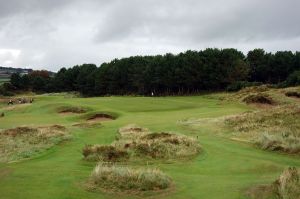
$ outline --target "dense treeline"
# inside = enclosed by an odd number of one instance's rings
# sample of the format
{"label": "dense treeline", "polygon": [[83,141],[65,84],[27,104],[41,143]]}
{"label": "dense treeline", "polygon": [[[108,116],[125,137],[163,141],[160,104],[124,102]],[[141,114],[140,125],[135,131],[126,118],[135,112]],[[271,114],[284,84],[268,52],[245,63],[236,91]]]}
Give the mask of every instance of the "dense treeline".
{"label": "dense treeline", "polygon": [[227,88],[237,89],[247,85],[257,84],[257,82],[283,85],[286,84],[295,85],[300,83],[300,52],[293,53],[289,51],[282,51],[274,53],[267,53],[261,49],[256,49],[249,52],[246,57],[242,52],[235,49],[208,49],[201,51],[189,51],[175,55],[171,54],[152,56],[138,56],[114,60],[109,63],[104,63],[99,67],[93,64],[88,64],[78,65],[68,69],[64,68],[60,69],[52,78],[44,71],[35,71],[27,75],[21,76],[15,73],[11,78],[11,84],[18,89],[31,89],[35,91],[50,92],[77,91],[87,96],[136,94],[145,95],[155,94],[156,95],[191,94],[203,91],[223,90]]}

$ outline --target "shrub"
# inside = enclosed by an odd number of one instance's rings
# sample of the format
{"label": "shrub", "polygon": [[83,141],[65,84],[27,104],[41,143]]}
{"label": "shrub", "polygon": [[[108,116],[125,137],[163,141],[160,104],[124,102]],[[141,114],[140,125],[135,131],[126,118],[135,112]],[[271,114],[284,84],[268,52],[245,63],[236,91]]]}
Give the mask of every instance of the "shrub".
{"label": "shrub", "polygon": [[295,86],[300,85],[300,70],[296,71],[289,75],[285,82],[284,83],[286,87],[291,86]]}
{"label": "shrub", "polygon": [[96,166],[91,175],[90,179],[90,183],[92,183],[92,186],[97,187],[104,189],[123,191],[150,191],[167,189],[171,184],[171,179],[161,171],[157,169],[136,169],[128,167],[111,165],[107,165],[102,163]]}
{"label": "shrub", "polygon": [[227,86],[226,90],[229,92],[233,92],[238,91],[244,88],[249,87],[257,86],[261,86],[263,84],[260,82],[252,82],[242,81],[238,81],[236,82],[235,82],[231,84],[228,86]]}
{"label": "shrub", "polygon": [[15,94],[14,92],[16,88],[12,85],[11,84],[6,82],[7,83],[5,83],[1,85],[0,86],[0,95],[5,96],[14,96]]}

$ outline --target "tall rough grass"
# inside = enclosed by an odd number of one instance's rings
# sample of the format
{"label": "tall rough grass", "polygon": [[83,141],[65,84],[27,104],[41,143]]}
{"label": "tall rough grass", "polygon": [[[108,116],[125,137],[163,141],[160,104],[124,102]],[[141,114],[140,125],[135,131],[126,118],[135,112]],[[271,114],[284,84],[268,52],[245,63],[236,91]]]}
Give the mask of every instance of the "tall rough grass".
{"label": "tall rough grass", "polygon": [[281,151],[289,153],[300,153],[300,105],[286,105],[284,106],[280,106],[273,108],[244,114],[228,118],[225,121],[225,123],[234,129],[236,136],[241,137],[245,137],[251,140],[255,143],[260,147],[264,149],[277,151]]}
{"label": "tall rough grass", "polygon": [[116,189],[120,191],[147,191],[160,190],[167,189],[171,184],[171,180],[168,176],[163,173],[158,169],[140,169],[142,168],[136,169],[132,168],[123,166],[119,166],[103,164],[98,164],[93,171],[90,177],[90,182],[92,185],[92,187],[99,187],[105,189],[112,190]]}
{"label": "tall rough grass", "polygon": [[247,193],[248,196],[253,199],[299,199],[300,197],[300,173],[297,169],[292,167],[285,170],[283,172],[276,181],[269,185],[266,185],[255,187],[250,188]]}
{"label": "tall rough grass", "polygon": [[137,155],[148,156],[152,158],[177,158],[191,156],[195,155],[199,153],[201,149],[199,144],[197,140],[183,135],[179,135],[168,133],[163,132],[159,133],[151,133],[146,135],[142,137],[134,144],[130,145],[130,147]]}
{"label": "tall rough grass", "polygon": [[162,133],[153,133],[145,128],[139,127],[135,125],[130,125],[119,129],[119,134],[114,142],[110,145],[92,145],[86,146],[83,150],[83,154],[86,160],[101,160],[111,162],[120,161],[125,160],[131,157],[146,157],[156,159],[172,159],[188,157],[194,156],[198,154],[201,150],[198,140],[184,135],[180,135],[172,133],[160,132]]}
{"label": "tall rough grass", "polygon": [[198,140],[188,136],[171,133],[167,132],[153,133],[147,129],[132,125],[130,125],[119,129],[119,139],[114,143],[116,146],[125,148],[129,150],[133,154],[137,156],[149,157],[157,159],[168,159],[185,157],[197,155],[201,150]]}
{"label": "tall rough grass", "polygon": [[123,161],[128,159],[129,157],[129,155],[127,151],[120,149],[117,148],[113,146],[105,145],[87,145],[83,148],[83,152],[82,153],[85,159],[85,160],[94,161],[113,162]]}
{"label": "tall rough grass", "polygon": [[70,139],[70,136],[68,132],[65,127],[57,125],[52,126],[38,127],[37,128],[31,127],[19,127],[5,130],[0,132],[0,162],[7,162],[31,157],[42,151],[47,149],[65,140]]}

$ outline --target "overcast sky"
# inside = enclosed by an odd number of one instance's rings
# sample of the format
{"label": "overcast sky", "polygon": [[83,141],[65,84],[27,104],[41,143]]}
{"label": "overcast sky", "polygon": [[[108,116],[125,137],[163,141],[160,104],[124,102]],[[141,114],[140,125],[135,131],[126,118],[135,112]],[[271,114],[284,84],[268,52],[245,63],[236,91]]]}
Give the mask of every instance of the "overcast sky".
{"label": "overcast sky", "polygon": [[209,47],[225,48],[230,47],[236,48],[246,53],[249,49],[263,48],[269,51],[285,50],[300,51],[300,0],[0,0],[0,65],[16,67],[30,67],[36,69],[47,69],[55,71],[62,67],[70,67],[77,64],[92,63],[99,65],[112,59],[136,55],[144,55],[163,54],[168,52],[176,53],[188,50],[200,50]]}

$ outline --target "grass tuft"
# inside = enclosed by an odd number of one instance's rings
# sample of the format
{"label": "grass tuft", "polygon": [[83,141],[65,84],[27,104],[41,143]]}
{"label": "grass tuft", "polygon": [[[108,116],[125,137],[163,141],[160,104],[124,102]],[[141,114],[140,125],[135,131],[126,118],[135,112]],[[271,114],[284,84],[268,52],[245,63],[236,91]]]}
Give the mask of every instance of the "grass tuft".
{"label": "grass tuft", "polygon": [[300,197],[300,173],[296,168],[292,167],[289,168],[285,170],[284,170],[277,180],[270,185],[258,186],[252,188],[248,190],[247,194],[250,198],[255,199],[272,199],[270,198],[279,199],[299,199]]}
{"label": "grass tuft", "polygon": [[183,135],[176,134],[167,132],[153,133],[148,130],[148,129],[135,126],[133,128],[132,124],[131,126],[124,127],[119,130],[119,135],[118,139],[114,143],[115,146],[125,149],[131,154],[135,156],[142,157],[148,157],[156,159],[173,159],[193,156],[198,154],[201,150],[199,143],[196,139]]}
{"label": "grass tuft", "polygon": [[123,166],[109,165],[101,163],[96,166],[92,173],[90,177],[90,183],[92,187],[96,188],[100,188],[108,190],[129,191],[150,191],[163,190],[169,188],[171,184],[171,179],[166,175],[158,169],[141,169],[143,168],[136,169],[128,167]]}
{"label": "grass tuft", "polygon": [[83,149],[82,153],[83,155],[85,160],[94,161],[113,162],[123,161],[128,159],[129,157],[129,155],[127,151],[121,149],[117,149],[117,148],[113,146],[101,145],[86,145]]}

